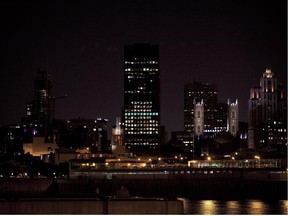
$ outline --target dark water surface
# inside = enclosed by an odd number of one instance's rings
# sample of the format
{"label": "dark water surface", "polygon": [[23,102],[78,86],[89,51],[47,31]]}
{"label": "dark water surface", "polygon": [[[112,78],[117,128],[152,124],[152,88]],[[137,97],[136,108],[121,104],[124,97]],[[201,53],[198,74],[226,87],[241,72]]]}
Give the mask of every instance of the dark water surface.
{"label": "dark water surface", "polygon": [[288,200],[251,200],[253,199],[247,200],[236,201],[210,200],[195,200],[184,198],[178,198],[184,201],[184,214],[210,215],[215,215],[227,214],[231,215],[238,214],[236,215],[242,214],[265,215],[270,214],[274,214],[288,215]]}

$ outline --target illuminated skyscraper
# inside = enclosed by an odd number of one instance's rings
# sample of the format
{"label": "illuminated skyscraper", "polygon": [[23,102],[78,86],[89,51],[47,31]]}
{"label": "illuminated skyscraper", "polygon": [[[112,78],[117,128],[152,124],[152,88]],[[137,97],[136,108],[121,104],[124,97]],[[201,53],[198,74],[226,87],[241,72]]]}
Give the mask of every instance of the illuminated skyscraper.
{"label": "illuminated skyscraper", "polygon": [[255,148],[268,147],[275,146],[287,143],[287,106],[286,91],[278,82],[274,75],[270,69],[266,69],[266,70],[260,80],[260,86],[252,88],[250,92],[249,107],[248,137],[248,148]]}
{"label": "illuminated skyscraper", "polygon": [[160,129],[160,82],[159,59],[159,51],[158,46],[147,44],[135,44],[133,45],[125,46],[124,51],[124,141],[126,146],[132,150],[154,149],[159,145]]}

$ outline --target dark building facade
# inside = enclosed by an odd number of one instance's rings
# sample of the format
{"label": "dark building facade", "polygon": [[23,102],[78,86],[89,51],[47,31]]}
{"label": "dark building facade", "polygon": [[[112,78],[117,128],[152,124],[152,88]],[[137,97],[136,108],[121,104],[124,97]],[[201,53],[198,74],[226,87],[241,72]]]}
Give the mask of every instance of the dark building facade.
{"label": "dark building facade", "polygon": [[193,82],[195,83],[190,83],[185,85],[184,88],[184,131],[186,132],[190,132],[194,133],[194,112],[195,104],[200,103],[203,99],[204,111],[204,129],[206,130],[210,130],[214,129],[215,123],[215,117],[217,113],[217,104],[218,92],[216,87],[214,84],[206,83],[205,84],[198,82]]}
{"label": "dark building facade", "polygon": [[107,137],[107,129],[108,119],[99,118],[95,119],[87,119],[79,118],[77,119],[71,119],[66,121],[64,120],[56,120],[54,124],[53,135],[57,144],[59,145],[59,147],[74,149],[86,149],[92,152],[106,152],[111,151],[111,147],[108,142]]}
{"label": "dark building facade", "polygon": [[35,76],[34,83],[34,97],[32,101],[26,104],[26,117],[22,118],[21,123],[22,130],[23,134],[23,141],[31,141],[33,136],[43,136],[47,138],[51,135],[53,119],[53,109],[52,86],[52,76],[48,72],[43,69],[39,69]]}
{"label": "dark building facade", "polygon": [[248,109],[249,113],[248,132],[248,147],[251,148],[274,147],[287,144],[287,93],[285,89],[278,81],[270,69],[266,69],[263,75],[260,79],[260,86],[255,87],[250,90],[249,108]]}
{"label": "dark building facade", "polygon": [[191,139],[189,142],[191,147],[191,151],[195,157],[202,155],[209,154],[209,149],[205,143],[220,133],[227,132],[232,136],[236,137],[239,136],[239,107],[238,100],[232,102],[228,99],[227,103],[218,103],[218,93],[216,85],[208,83],[193,82],[195,83],[189,83],[184,86],[184,132],[192,134]]}
{"label": "dark building facade", "polygon": [[157,45],[143,44],[136,44],[132,45],[124,46],[124,122],[124,140],[126,147],[132,150],[151,149],[156,149],[159,144],[160,132],[160,82],[159,59],[159,49]]}
{"label": "dark building facade", "polygon": [[38,128],[39,129],[38,133],[43,133],[41,134],[47,135],[49,132],[50,127],[52,123],[52,92],[52,76],[46,71],[42,69],[40,69],[36,75],[34,83],[34,104],[32,114],[33,118],[36,120]]}
{"label": "dark building facade", "polygon": [[173,131],[175,132],[171,132],[171,140],[174,142],[180,141],[183,144],[179,147],[184,150],[187,154],[188,155],[193,157],[194,155],[194,138],[192,133],[191,132],[177,131]]}
{"label": "dark building facade", "polygon": [[23,147],[22,146],[22,135],[21,130],[19,125],[12,125],[10,126],[0,126],[0,156],[4,155],[7,156],[13,156],[21,154],[22,152]]}

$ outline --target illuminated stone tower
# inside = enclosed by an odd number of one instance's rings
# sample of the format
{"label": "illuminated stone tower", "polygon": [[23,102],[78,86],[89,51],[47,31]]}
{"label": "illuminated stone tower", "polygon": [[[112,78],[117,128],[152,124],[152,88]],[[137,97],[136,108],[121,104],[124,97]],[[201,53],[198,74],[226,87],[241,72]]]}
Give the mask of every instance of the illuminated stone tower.
{"label": "illuminated stone tower", "polygon": [[160,83],[159,60],[159,53],[158,46],[147,44],[135,44],[133,45],[125,46],[124,51],[124,142],[127,147],[132,150],[144,150],[154,149],[159,145],[160,129]]}
{"label": "illuminated stone tower", "polygon": [[111,144],[114,145],[120,146],[124,145],[124,131],[122,127],[121,126],[120,118],[118,116],[116,119],[116,123],[115,127],[112,128],[112,137]]}
{"label": "illuminated stone tower", "polygon": [[239,110],[238,101],[237,99],[235,103],[231,103],[229,99],[227,103],[228,105],[228,109],[227,128],[228,132],[234,136],[237,136],[237,134],[239,131]]}
{"label": "illuminated stone tower", "polygon": [[204,131],[204,104],[202,99],[201,102],[196,103],[194,100],[194,132],[195,136],[199,136],[203,135]]}

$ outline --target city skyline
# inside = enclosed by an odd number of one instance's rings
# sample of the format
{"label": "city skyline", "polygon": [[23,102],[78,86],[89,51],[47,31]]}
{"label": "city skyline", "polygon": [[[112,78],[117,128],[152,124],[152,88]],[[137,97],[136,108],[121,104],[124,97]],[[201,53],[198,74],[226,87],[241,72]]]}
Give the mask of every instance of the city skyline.
{"label": "city skyline", "polygon": [[20,119],[25,116],[25,106],[33,97],[33,80],[38,68],[44,66],[53,77],[52,96],[69,95],[65,99],[57,102],[56,117],[62,119],[108,117],[110,127],[114,125],[116,117],[121,115],[121,109],[124,105],[123,63],[124,46],[138,42],[147,42],[159,46],[161,81],[161,125],[165,126],[169,132],[183,129],[184,85],[192,81],[208,82],[216,85],[219,93],[219,102],[225,102],[229,99],[238,99],[240,120],[247,122],[249,93],[251,87],[259,85],[258,80],[267,67],[271,68],[278,80],[285,85],[287,68],[286,57],[286,19],[287,9],[285,1],[238,1],[234,2],[222,1],[218,4],[209,1],[205,2],[187,1],[178,2],[148,1],[124,1],[120,3],[116,1],[78,3],[61,1],[38,3],[22,3],[14,1],[2,3],[5,10],[1,15],[4,31],[1,55],[3,62],[0,97],[3,102],[1,107],[0,124],[20,123]]}

